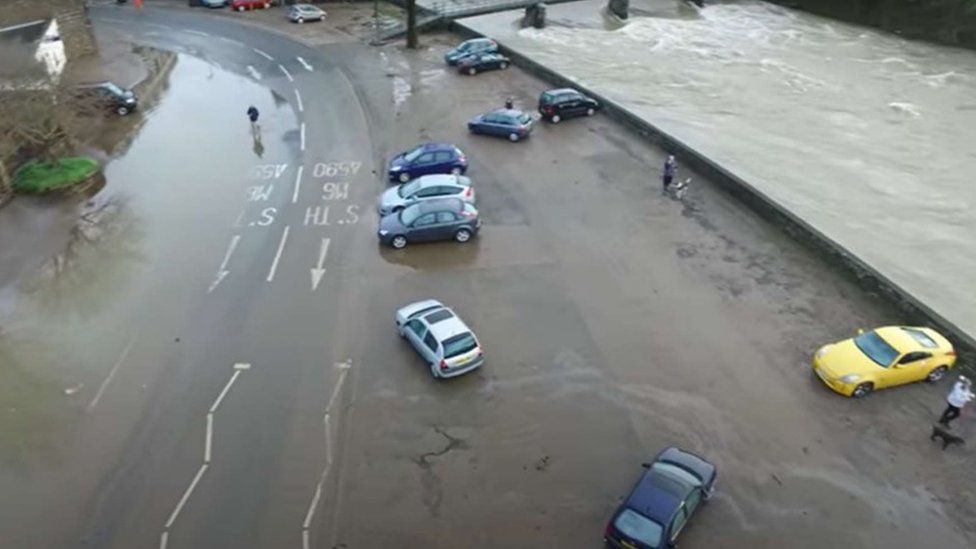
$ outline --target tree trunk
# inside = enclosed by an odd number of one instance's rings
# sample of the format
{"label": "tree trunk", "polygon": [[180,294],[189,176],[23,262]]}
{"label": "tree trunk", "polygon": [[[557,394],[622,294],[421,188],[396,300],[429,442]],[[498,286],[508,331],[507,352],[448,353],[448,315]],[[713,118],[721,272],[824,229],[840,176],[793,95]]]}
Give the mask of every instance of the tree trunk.
{"label": "tree trunk", "polygon": [[2,158],[0,158],[0,205],[4,202],[5,197],[9,196],[12,192],[11,180],[7,168],[6,164]]}
{"label": "tree trunk", "polygon": [[416,17],[416,0],[407,0],[406,4],[407,12],[407,47],[413,49],[419,48]]}

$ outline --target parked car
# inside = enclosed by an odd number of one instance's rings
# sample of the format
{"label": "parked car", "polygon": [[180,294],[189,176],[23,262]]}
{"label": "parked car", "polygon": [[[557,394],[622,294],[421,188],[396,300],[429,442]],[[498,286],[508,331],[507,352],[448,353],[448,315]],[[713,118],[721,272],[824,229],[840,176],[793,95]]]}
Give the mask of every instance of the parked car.
{"label": "parked car", "polygon": [[456,198],[421,201],[396,212],[382,217],[379,223],[378,236],[381,243],[401,250],[409,243],[452,239],[461,243],[467,242],[480,231],[481,223],[477,209],[473,205]]}
{"label": "parked car", "polygon": [[508,67],[510,63],[510,59],[500,53],[480,53],[463,58],[458,62],[459,72],[472,75],[489,70],[504,69]]}
{"label": "parked car", "polygon": [[246,10],[261,9],[269,9],[273,3],[269,0],[231,0],[230,6],[234,10],[241,12]]}
{"label": "parked car", "polygon": [[229,0],[188,0],[188,5],[191,7],[205,7],[213,9],[225,7],[228,3]]}
{"label": "parked car", "polygon": [[289,9],[288,17],[292,22],[301,24],[307,21],[323,21],[326,16],[326,12],[318,7],[308,4],[294,4]]}
{"label": "parked car", "polygon": [[529,136],[532,130],[534,123],[531,115],[522,111],[510,109],[499,109],[473,117],[468,123],[468,127],[471,132],[475,133],[505,137],[514,142]]}
{"label": "parked car", "polygon": [[475,191],[471,181],[467,176],[436,174],[419,177],[409,182],[387,189],[380,197],[377,204],[377,210],[380,215],[386,215],[397,212],[410,205],[420,201],[451,197],[460,199],[473,205],[476,203]]}
{"label": "parked car", "polygon": [[558,123],[564,119],[579,116],[593,116],[599,108],[598,102],[571,88],[566,88],[546,91],[540,95],[538,109],[543,118],[553,123]]}
{"label": "parked car", "polygon": [[498,51],[498,44],[494,40],[486,38],[477,38],[465,41],[445,54],[445,62],[449,65],[455,65],[461,60],[469,56],[480,53],[493,53]]}
{"label": "parked car", "polygon": [[75,88],[75,99],[83,111],[108,109],[121,116],[125,116],[137,108],[138,98],[131,90],[123,88],[111,81],[79,84]]}
{"label": "parked car", "polygon": [[916,327],[890,326],[860,333],[856,337],[822,347],[814,355],[813,368],[818,377],[832,390],[846,396],[857,398],[866,396],[876,389],[886,388],[923,380],[934,382],[941,380],[956,361],[956,353],[951,343],[943,336],[931,328]]}
{"label": "parked car", "polygon": [[703,502],[709,499],[713,492],[717,473],[716,467],[699,456],[670,446],[657,455],[653,462],[644,464],[644,472],[629,495],[613,514],[605,529],[604,540],[610,547],[632,549],[655,549],[675,546],[680,533]]}
{"label": "parked car", "polygon": [[451,174],[458,175],[465,174],[467,167],[467,162],[464,153],[454,145],[444,143],[429,142],[420,145],[391,159],[388,166],[388,176],[391,181],[406,182],[415,177],[431,174]]}
{"label": "parked car", "polygon": [[484,352],[474,333],[453,311],[438,301],[432,299],[408,304],[395,313],[395,320],[400,336],[406,339],[428,364],[431,375],[435,378],[449,378],[461,375],[480,367],[484,364]]}

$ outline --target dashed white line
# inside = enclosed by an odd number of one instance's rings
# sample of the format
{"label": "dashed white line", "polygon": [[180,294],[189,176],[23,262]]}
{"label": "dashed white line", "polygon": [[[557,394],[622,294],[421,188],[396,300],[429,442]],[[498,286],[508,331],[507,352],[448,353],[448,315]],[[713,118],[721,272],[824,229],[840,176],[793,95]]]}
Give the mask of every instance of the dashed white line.
{"label": "dashed white line", "polygon": [[261,75],[253,66],[249,65],[248,64],[247,69],[251,75],[254,79],[259,80],[263,77]]}
{"label": "dashed white line", "polygon": [[275,256],[267,277],[267,282],[272,282],[274,278],[278,264],[284,248],[290,228],[290,226],[286,226],[285,228]]}
{"label": "dashed white line", "polygon": [[337,397],[343,383],[346,377],[348,370],[343,370],[340,375],[340,377],[334,389],[326,408],[326,415],[330,412]]}
{"label": "dashed white line", "polygon": [[168,531],[164,531],[161,536],[159,548],[161,549],[165,549],[167,548],[168,540]]}
{"label": "dashed white line", "polygon": [[303,151],[305,150],[305,124],[306,123],[302,122],[300,128],[300,150]]}
{"label": "dashed white line", "polygon": [[330,414],[326,413],[324,417],[324,430],[325,434],[326,454],[326,463],[329,467],[332,463],[332,450],[331,439],[330,418]]}
{"label": "dashed white line", "polygon": [[315,512],[316,508],[321,497],[322,488],[321,481],[316,487],[313,497],[306,514],[305,520],[303,524],[303,529],[308,529]]}
{"label": "dashed white line", "polygon": [[210,464],[211,459],[212,440],[213,432],[213,413],[207,413],[207,421],[204,456],[204,463]]}
{"label": "dashed white line", "polygon": [[205,33],[200,31],[192,30],[186,30],[185,32],[189,34],[191,34],[204,37],[208,37],[210,36]]}
{"label": "dashed white line", "polygon": [[233,45],[239,46],[243,46],[243,43],[239,41],[231,39],[226,37],[220,36],[220,39]]}
{"label": "dashed white line", "polygon": [[301,112],[303,111],[303,104],[302,99],[300,93],[298,89],[296,89],[294,93],[295,93],[297,104],[298,111]]}
{"label": "dashed white line", "polygon": [[252,50],[256,53],[269,60],[273,61],[274,59],[272,56],[261,50],[256,48],[252,48]]}
{"label": "dashed white line", "polygon": [[283,65],[280,64],[278,65],[280,69],[285,75],[290,82],[291,82],[295,81],[290,73]]}
{"label": "dashed white line", "polygon": [[193,479],[169,517],[164,527],[168,530],[175,521],[197,485],[209,466],[208,464],[202,464],[200,468]]}
{"label": "dashed white line", "polygon": [[303,67],[310,72],[314,70],[312,65],[311,65],[305,60],[301,57],[300,56],[296,58]]}
{"label": "dashed white line", "polygon": [[242,370],[236,370],[221,392],[218,396],[209,410],[209,413],[212,414],[216,411],[230,389],[231,387],[239,376]]}
{"label": "dashed white line", "polygon": [[292,199],[292,203],[296,203],[298,199],[302,177],[303,171],[303,166],[299,166],[296,175],[293,193]]}
{"label": "dashed white line", "polygon": [[96,394],[86,408],[86,411],[91,412],[98,403],[104,392],[116,374],[121,365],[124,361],[129,353],[135,341],[135,336],[133,336],[128,343],[120,355],[107,376],[103,381]]}

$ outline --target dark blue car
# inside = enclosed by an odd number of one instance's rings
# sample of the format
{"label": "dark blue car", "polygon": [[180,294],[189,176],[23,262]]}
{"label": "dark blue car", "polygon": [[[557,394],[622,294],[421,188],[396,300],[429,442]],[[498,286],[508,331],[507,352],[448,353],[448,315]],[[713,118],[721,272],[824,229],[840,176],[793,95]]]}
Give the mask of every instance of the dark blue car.
{"label": "dark blue car", "polygon": [[630,549],[653,549],[674,547],[678,536],[696,510],[712,495],[716,478],[716,467],[697,455],[670,446],[661,452],[652,463],[644,464],[646,470],[630,494],[616,511],[606,526],[604,540],[610,547]]}
{"label": "dark blue car", "polygon": [[468,125],[470,132],[505,137],[514,142],[529,136],[533,127],[533,119],[531,115],[522,111],[510,109],[500,109],[479,115],[469,121]]}
{"label": "dark blue car", "polygon": [[492,53],[498,51],[498,45],[494,40],[486,38],[477,38],[465,41],[445,54],[445,62],[449,65],[457,65],[459,61],[469,56],[481,53]]}
{"label": "dark blue car", "polygon": [[436,174],[449,174],[460,175],[466,173],[467,163],[465,156],[461,150],[453,145],[445,143],[424,143],[409,151],[396,156],[389,162],[388,175],[390,180],[404,182],[423,175]]}

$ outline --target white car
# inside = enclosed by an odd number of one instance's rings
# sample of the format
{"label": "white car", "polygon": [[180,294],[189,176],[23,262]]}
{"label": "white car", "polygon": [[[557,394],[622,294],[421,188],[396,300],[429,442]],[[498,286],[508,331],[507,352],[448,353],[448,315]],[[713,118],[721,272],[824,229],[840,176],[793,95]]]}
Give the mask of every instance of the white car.
{"label": "white car", "polygon": [[447,198],[457,198],[472,205],[476,205],[476,197],[472,181],[466,176],[447,174],[435,174],[420,177],[409,182],[388,189],[382,193],[377,203],[377,210],[380,215],[386,215],[397,212],[420,201]]}
{"label": "white car", "polygon": [[320,21],[324,20],[326,16],[326,12],[315,6],[308,4],[295,4],[289,9],[288,18],[293,22],[301,24],[307,21]]}
{"label": "white car", "polygon": [[407,305],[396,311],[395,320],[399,334],[409,342],[428,364],[431,375],[435,378],[450,378],[464,374],[480,367],[484,362],[484,352],[475,335],[453,311],[436,300],[424,300]]}

